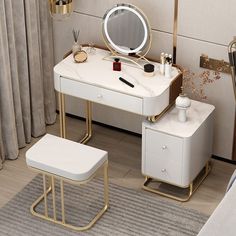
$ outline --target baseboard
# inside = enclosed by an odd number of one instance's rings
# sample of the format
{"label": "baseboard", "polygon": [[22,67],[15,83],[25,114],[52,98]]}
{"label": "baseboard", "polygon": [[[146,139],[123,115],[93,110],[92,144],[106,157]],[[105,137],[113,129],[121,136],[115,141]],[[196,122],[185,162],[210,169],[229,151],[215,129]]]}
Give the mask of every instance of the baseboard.
{"label": "baseboard", "polygon": [[228,163],[236,165],[236,161],[232,160],[226,159],[225,158],[214,155],[212,155],[212,157],[213,159],[222,161]]}

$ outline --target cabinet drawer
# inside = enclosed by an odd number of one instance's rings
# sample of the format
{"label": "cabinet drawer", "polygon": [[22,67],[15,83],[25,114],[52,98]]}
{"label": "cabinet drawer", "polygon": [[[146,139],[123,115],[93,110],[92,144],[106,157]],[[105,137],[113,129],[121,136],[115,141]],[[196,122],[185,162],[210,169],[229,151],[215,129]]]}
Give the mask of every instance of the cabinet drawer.
{"label": "cabinet drawer", "polygon": [[61,92],[72,96],[92,101],[98,103],[124,110],[132,112],[138,114],[142,114],[142,98],[140,98],[117,92],[88,84],[72,80],[63,78],[61,78]]}
{"label": "cabinet drawer", "polygon": [[145,149],[143,159],[144,164],[143,169],[144,174],[148,176],[162,180],[173,184],[180,185],[182,178],[182,157],[183,143],[183,139],[175,136],[171,136],[167,134],[159,132],[149,129],[145,129]]}

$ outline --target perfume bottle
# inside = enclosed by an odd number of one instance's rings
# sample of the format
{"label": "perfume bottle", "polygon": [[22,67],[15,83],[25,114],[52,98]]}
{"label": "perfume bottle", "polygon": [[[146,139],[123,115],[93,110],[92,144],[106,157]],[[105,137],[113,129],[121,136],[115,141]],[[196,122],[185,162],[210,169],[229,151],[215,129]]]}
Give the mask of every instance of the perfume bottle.
{"label": "perfume bottle", "polygon": [[119,58],[115,58],[113,64],[113,71],[121,71],[121,63]]}

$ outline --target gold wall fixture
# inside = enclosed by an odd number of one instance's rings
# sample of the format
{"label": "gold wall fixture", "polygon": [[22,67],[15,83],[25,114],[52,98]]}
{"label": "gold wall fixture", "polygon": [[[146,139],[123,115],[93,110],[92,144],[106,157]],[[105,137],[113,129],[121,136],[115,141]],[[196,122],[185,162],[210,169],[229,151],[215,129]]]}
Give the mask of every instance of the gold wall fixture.
{"label": "gold wall fixture", "polygon": [[176,64],[177,48],[177,34],[178,18],[178,4],[179,6],[178,0],[175,0],[174,7],[174,15],[173,30],[173,63]]}
{"label": "gold wall fixture", "polygon": [[219,72],[230,74],[231,72],[229,63],[224,61],[225,60],[221,60],[210,58],[206,55],[202,54],[200,57],[200,67],[203,68],[216,71]]}
{"label": "gold wall fixture", "polygon": [[73,10],[72,4],[73,0],[49,0],[50,12],[53,18],[54,17],[55,17],[59,19],[62,17],[65,17],[70,15]]}

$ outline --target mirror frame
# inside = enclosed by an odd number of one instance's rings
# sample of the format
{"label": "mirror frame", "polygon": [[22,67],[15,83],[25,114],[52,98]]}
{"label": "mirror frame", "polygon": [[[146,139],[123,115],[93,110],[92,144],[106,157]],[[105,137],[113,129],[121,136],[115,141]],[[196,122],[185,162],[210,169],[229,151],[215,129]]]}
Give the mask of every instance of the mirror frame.
{"label": "mirror frame", "polygon": [[[126,4],[122,3],[123,4],[117,4],[110,9],[106,11],[106,12],[103,17],[102,29],[103,39],[106,45],[113,55],[121,54],[123,56],[127,56],[130,54],[134,54],[140,56],[138,57],[143,57],[147,54],[150,49],[152,40],[151,28],[148,20],[146,16],[140,9],[135,6],[130,4]],[[144,27],[144,39],[140,45],[137,48],[129,50],[124,50],[124,49],[117,46],[111,39],[107,31],[107,26],[109,17],[116,11],[119,10],[123,10],[127,10],[135,14],[141,20],[142,24]]]}

